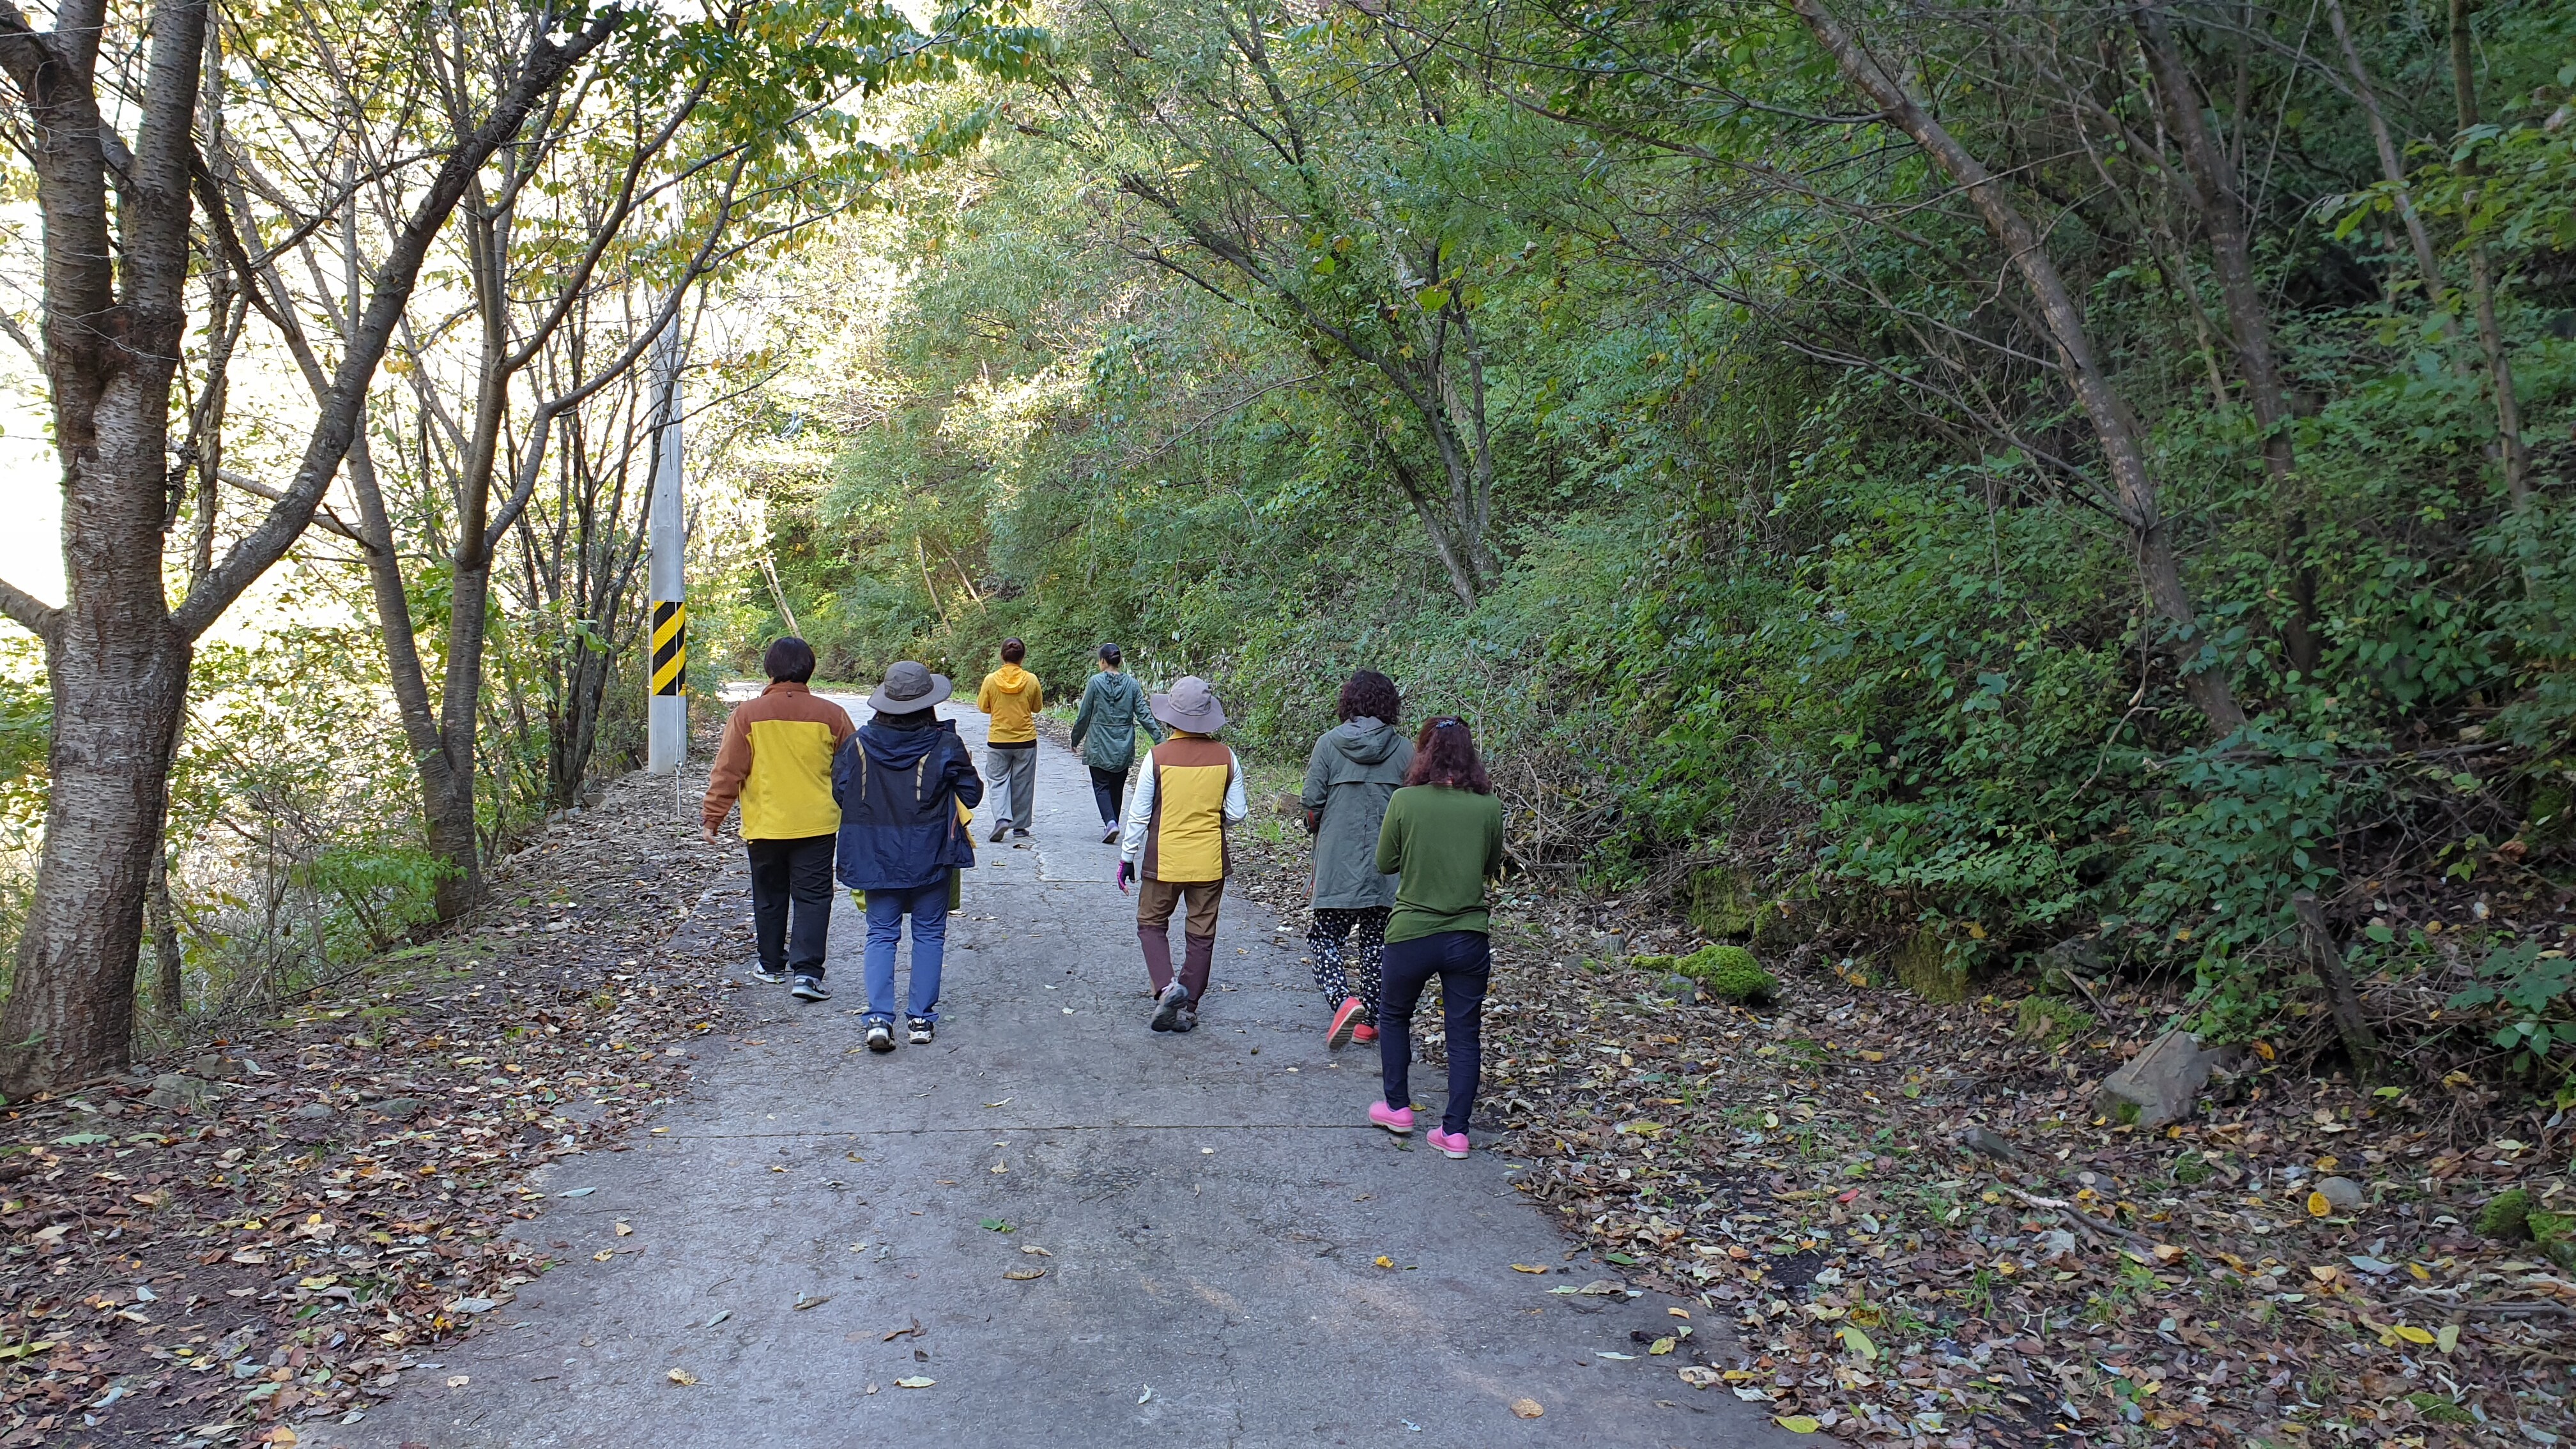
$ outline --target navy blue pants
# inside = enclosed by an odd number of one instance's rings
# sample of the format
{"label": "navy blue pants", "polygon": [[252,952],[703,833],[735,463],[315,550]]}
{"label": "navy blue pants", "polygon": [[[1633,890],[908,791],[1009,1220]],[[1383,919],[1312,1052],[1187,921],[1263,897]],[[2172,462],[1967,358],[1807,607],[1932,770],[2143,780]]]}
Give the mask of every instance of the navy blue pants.
{"label": "navy blue pants", "polygon": [[1382,963],[1382,1000],[1378,1013],[1384,1101],[1396,1108],[1408,1106],[1412,1019],[1420,996],[1433,974],[1440,976],[1448,1071],[1448,1098],[1443,1110],[1443,1131],[1453,1134],[1467,1133],[1481,1077],[1480,1014],[1490,980],[1490,940],[1484,932],[1451,931],[1384,945]]}
{"label": "navy blue pants", "polygon": [[1089,766],[1088,770],[1097,806],[1105,829],[1117,827],[1122,819],[1121,806],[1128,775],[1128,769],[1106,770],[1097,766]]}

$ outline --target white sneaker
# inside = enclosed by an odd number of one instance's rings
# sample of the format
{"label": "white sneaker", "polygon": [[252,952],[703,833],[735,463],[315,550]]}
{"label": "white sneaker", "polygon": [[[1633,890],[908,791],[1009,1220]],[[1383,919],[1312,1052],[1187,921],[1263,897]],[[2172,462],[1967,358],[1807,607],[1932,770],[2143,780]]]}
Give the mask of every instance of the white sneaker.
{"label": "white sneaker", "polygon": [[918,1046],[932,1044],[936,1025],[932,1019],[919,1017],[909,1018],[908,1029],[908,1038],[909,1044]]}

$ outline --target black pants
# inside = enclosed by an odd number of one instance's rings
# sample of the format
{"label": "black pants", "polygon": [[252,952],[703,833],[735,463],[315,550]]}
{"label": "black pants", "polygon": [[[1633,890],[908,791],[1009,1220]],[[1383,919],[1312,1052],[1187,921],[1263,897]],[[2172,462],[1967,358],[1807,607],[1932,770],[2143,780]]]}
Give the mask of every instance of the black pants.
{"label": "black pants", "polygon": [[1384,945],[1383,952],[1383,999],[1378,1014],[1384,1101],[1397,1108],[1408,1106],[1412,1019],[1421,993],[1435,973],[1441,979],[1448,1074],[1448,1097],[1443,1112],[1443,1130],[1454,1135],[1467,1132],[1481,1077],[1480,1014],[1490,980],[1489,937],[1483,932],[1451,931]]}
{"label": "black pants", "polygon": [[760,964],[769,971],[786,970],[797,976],[822,977],[832,901],[835,836],[747,840],[755,921],[755,938]]}
{"label": "black pants", "polygon": [[1089,772],[1091,783],[1104,828],[1116,827],[1120,822],[1122,797],[1128,775],[1128,769],[1108,770],[1090,765]]}

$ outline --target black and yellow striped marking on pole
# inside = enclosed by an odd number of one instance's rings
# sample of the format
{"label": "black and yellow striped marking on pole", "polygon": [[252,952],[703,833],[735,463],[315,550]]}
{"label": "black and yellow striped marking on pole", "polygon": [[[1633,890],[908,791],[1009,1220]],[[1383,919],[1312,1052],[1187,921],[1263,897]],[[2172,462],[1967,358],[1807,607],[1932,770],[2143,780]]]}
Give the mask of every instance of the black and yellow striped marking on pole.
{"label": "black and yellow striped marking on pole", "polygon": [[686,633],[686,607],[684,602],[667,600],[653,602],[652,641],[652,693],[657,696],[678,696],[684,693],[687,650]]}

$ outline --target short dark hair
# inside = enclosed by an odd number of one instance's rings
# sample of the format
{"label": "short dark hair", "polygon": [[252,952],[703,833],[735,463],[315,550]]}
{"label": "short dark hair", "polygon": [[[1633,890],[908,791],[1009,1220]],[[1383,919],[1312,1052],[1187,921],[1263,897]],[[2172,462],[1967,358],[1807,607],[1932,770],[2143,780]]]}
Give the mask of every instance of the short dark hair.
{"label": "short dark hair", "polygon": [[1123,660],[1123,654],[1120,646],[1113,642],[1104,642],[1099,647],[1098,656],[1102,661],[1113,665],[1120,664]]}
{"label": "short dark hair", "polygon": [[1337,718],[1345,722],[1359,718],[1373,718],[1391,727],[1399,722],[1400,696],[1394,683],[1387,675],[1363,668],[1353,673],[1341,689],[1337,705]]}
{"label": "short dark hair", "polygon": [[786,636],[771,643],[764,654],[763,668],[773,682],[809,683],[816,668],[816,656],[810,644],[798,637]]}
{"label": "short dark hair", "polygon": [[1025,646],[1021,640],[1015,637],[1006,639],[1000,647],[1000,657],[1005,663],[1019,664],[1025,657]]}
{"label": "short dark hair", "polygon": [[1454,715],[1435,715],[1424,722],[1417,737],[1415,756],[1404,781],[1407,786],[1436,785],[1488,795],[1493,794],[1491,783],[1472,740],[1467,722]]}

